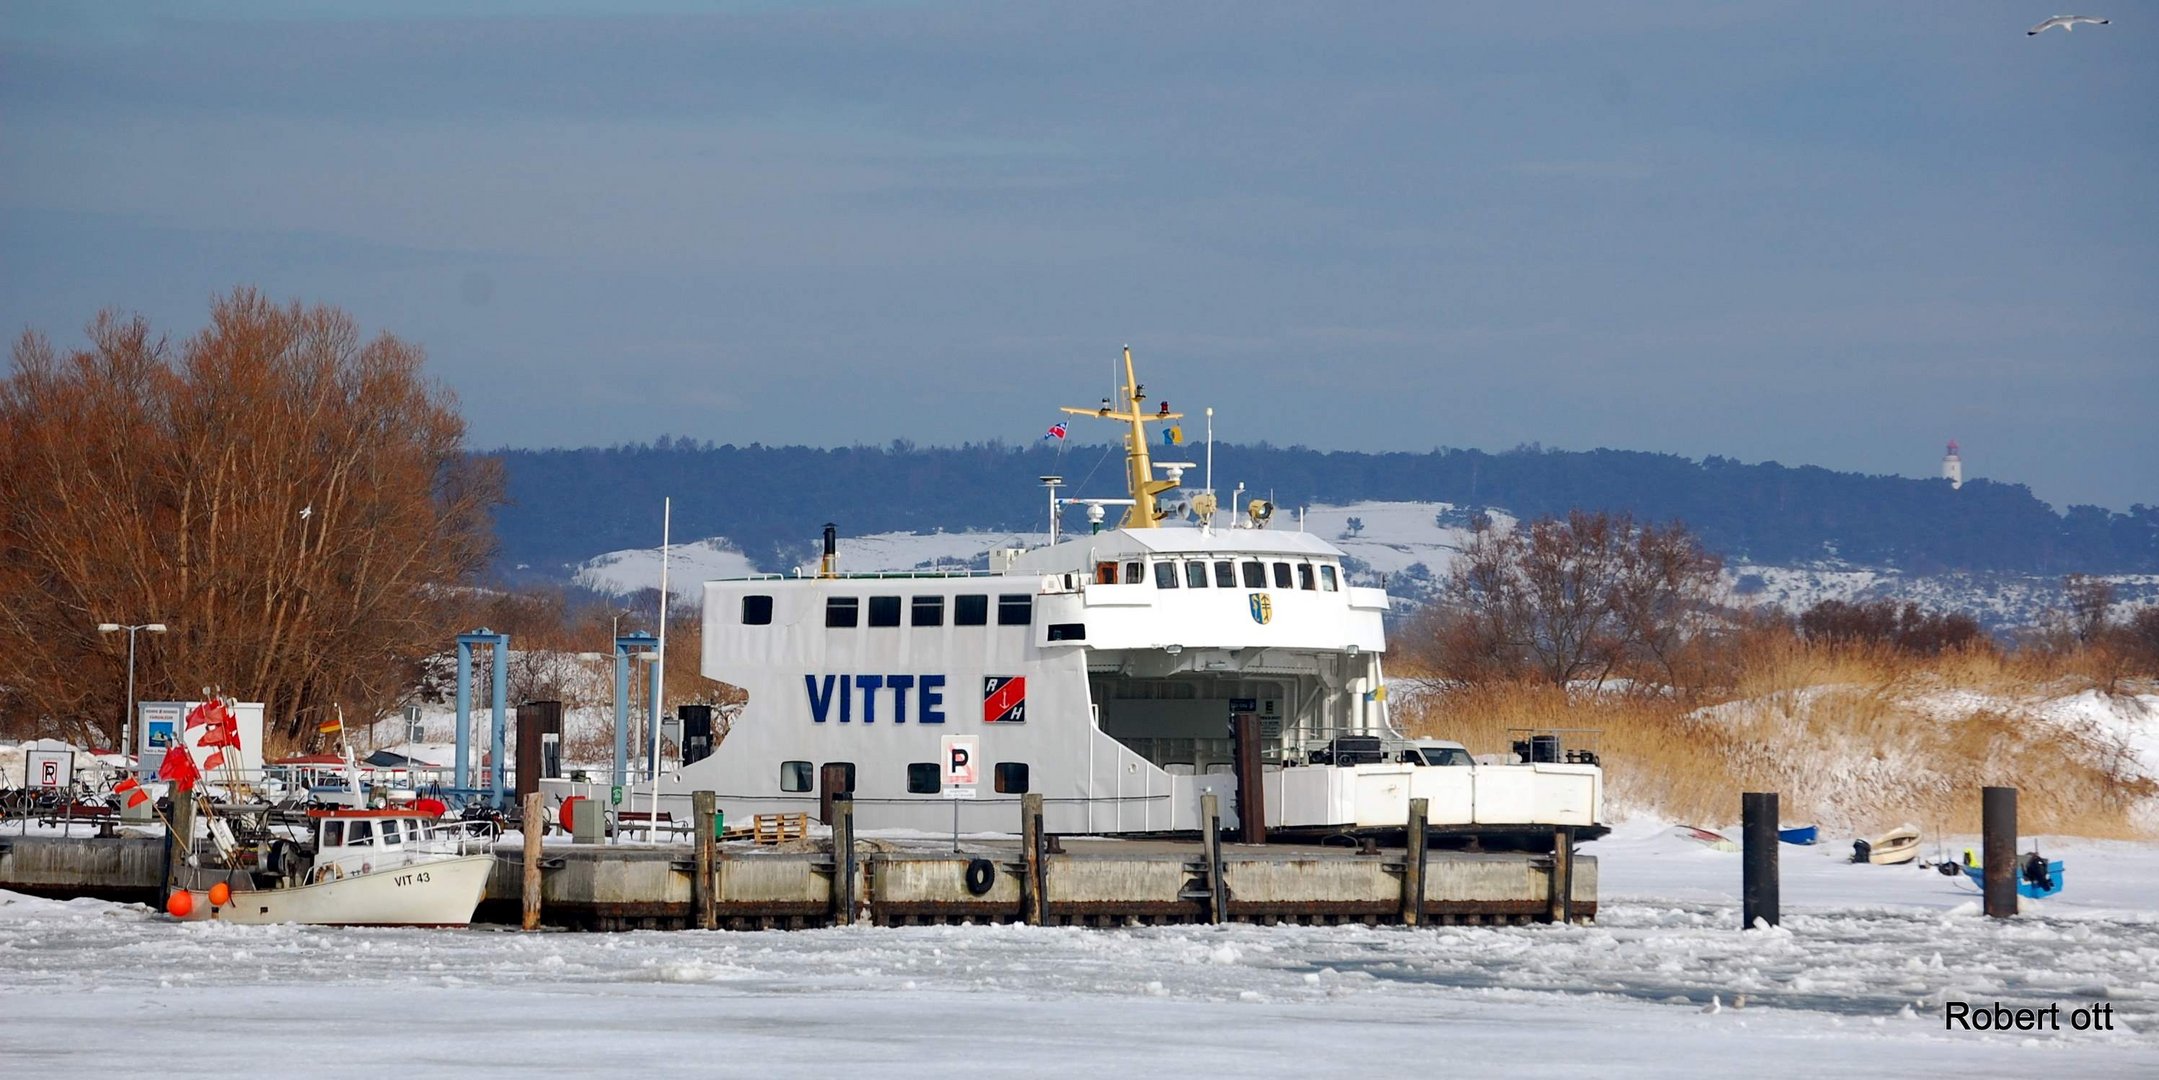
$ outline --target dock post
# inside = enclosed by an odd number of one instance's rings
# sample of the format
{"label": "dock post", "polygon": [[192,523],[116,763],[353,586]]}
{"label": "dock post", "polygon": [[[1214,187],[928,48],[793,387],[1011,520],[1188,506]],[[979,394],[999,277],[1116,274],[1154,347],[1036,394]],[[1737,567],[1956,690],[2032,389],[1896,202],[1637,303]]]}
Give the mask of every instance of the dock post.
{"label": "dock post", "polygon": [[1250,712],[1237,712],[1232,719],[1235,779],[1237,783],[1236,806],[1240,821],[1239,836],[1243,843],[1261,845],[1267,844],[1266,810],[1263,772],[1261,760],[1261,728],[1259,718]]}
{"label": "dock post", "polygon": [[182,878],[181,866],[186,865],[193,852],[195,805],[192,793],[185,791],[177,791],[171,800],[171,817],[168,828],[168,841],[166,849],[166,866],[165,891],[171,891],[171,887]]}
{"label": "dock post", "polygon": [[1989,917],[2006,918],[2017,914],[2019,906],[2017,891],[2017,815],[2018,789],[2011,787],[1986,786],[1982,792],[1983,841],[1982,845],[1984,912]]}
{"label": "dock post", "polygon": [[1424,905],[1428,842],[1428,798],[1414,798],[1409,801],[1409,812],[1406,828],[1406,851],[1402,883],[1401,906],[1401,918],[1405,926],[1421,926]]}
{"label": "dock post", "polygon": [[1775,792],[1744,792],[1742,798],[1743,880],[1742,885],[1742,929],[1777,926],[1780,922],[1779,823],[1779,794]]}
{"label": "dock post", "polygon": [[714,889],[714,871],[716,851],[715,818],[717,809],[715,791],[701,790],[692,792],[693,819],[696,829],[695,866],[693,884],[693,901],[696,927],[704,931],[717,928]]}
{"label": "dock post", "polygon": [[1227,921],[1227,913],[1221,844],[1221,827],[1218,795],[1213,790],[1203,793],[1201,811],[1203,834],[1203,849],[1207,867],[1208,895],[1208,922],[1220,924]]}
{"label": "dock post", "polygon": [[852,790],[847,785],[848,765],[828,762],[820,767],[818,785],[820,804],[819,820],[821,824],[832,826],[836,825],[834,801],[838,795]]}
{"label": "dock post", "polygon": [[832,846],[834,870],[832,889],[833,916],[835,925],[852,925],[855,913],[854,883],[857,870],[857,860],[854,839],[852,793],[836,792],[831,795],[832,815]]}
{"label": "dock post", "polygon": [[522,930],[537,931],[541,924],[542,888],[541,867],[542,837],[545,827],[544,796],[537,791],[524,796],[522,816],[523,850],[522,867]]}
{"label": "dock post", "polygon": [[1027,925],[1037,926],[1043,924],[1045,911],[1042,830],[1045,797],[1039,793],[1026,793],[1022,800],[1022,841],[1023,849],[1022,922]]}
{"label": "dock post", "polygon": [[1547,919],[1554,924],[1565,925],[1572,920],[1573,826],[1555,826],[1553,834],[1553,847],[1550,871],[1548,876]]}

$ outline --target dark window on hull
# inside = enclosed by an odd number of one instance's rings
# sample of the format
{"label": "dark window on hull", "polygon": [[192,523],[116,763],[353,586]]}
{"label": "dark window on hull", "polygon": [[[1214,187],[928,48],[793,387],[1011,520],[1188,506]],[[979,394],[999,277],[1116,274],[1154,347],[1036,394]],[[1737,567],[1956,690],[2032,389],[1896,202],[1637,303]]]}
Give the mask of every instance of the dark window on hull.
{"label": "dark window on hull", "polygon": [[1020,626],[1031,625],[1032,617],[1032,596],[1025,594],[1003,594],[999,596],[998,613],[998,626]]}
{"label": "dark window on hull", "polygon": [[897,596],[871,596],[868,603],[869,625],[873,627],[896,627],[900,626],[901,598]]}
{"label": "dark window on hull", "polygon": [[858,626],[859,616],[859,597],[832,597],[827,600],[826,623],[827,628],[851,628]]}
{"label": "dark window on hull", "polygon": [[742,598],[742,622],[746,625],[768,625],[772,622],[773,606],[773,598],[769,595],[747,595]]}
{"label": "dark window on hull", "polygon": [[982,626],[987,624],[988,600],[986,594],[958,595],[954,599],[954,626]]}
{"label": "dark window on hull", "polygon": [[1029,766],[1025,763],[999,762],[994,767],[994,789],[997,793],[1010,794],[1024,794],[1028,792]]}
{"label": "dark window on hull", "polygon": [[804,760],[791,760],[781,762],[781,772],[780,787],[783,792],[807,792],[812,789],[814,782],[814,770],[811,762]]}
{"label": "dark window on hull", "polygon": [[939,764],[934,762],[910,763],[907,767],[907,791],[912,794],[937,794],[941,789],[941,772]]}
{"label": "dark window on hull", "polygon": [[910,620],[911,626],[942,626],[944,622],[944,597],[936,595],[917,595],[912,600]]}

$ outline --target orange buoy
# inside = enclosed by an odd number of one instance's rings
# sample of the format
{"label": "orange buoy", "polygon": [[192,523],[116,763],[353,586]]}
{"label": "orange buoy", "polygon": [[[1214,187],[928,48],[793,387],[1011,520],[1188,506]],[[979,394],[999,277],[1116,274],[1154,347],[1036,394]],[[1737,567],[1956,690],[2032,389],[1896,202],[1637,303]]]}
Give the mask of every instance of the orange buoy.
{"label": "orange buoy", "polygon": [[178,890],[169,895],[165,906],[168,914],[176,918],[186,918],[191,914],[194,908],[194,899],[191,892],[187,890]]}
{"label": "orange buoy", "polygon": [[225,882],[220,881],[213,884],[208,891],[209,901],[213,907],[222,907],[230,903],[231,897],[231,890],[229,885]]}

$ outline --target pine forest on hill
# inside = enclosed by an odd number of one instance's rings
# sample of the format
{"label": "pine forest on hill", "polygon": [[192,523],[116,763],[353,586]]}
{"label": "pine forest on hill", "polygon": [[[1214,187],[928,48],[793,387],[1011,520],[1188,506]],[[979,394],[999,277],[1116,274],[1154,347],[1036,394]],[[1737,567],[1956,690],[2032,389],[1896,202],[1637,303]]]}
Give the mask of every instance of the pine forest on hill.
{"label": "pine forest on hill", "polygon": [[[1924,573],[1947,571],[2114,574],[2159,572],[2159,508],[2139,504],[2123,514],[2092,505],[2057,512],[2022,485],[1974,479],[1956,491],[1944,480],[1846,473],[1821,468],[1617,450],[1565,451],[1526,447],[1500,453],[1447,448],[1424,453],[1335,452],[1260,444],[1215,447],[1216,486],[1226,500],[1239,482],[1281,507],[1366,500],[1446,501],[1463,507],[1492,506],[1524,519],[1582,509],[1624,511],[1646,521],[1683,520],[1709,548],[1733,560],[1788,564],[1830,558]],[[497,511],[498,563],[512,577],[553,578],[561,567],[603,552],[655,545],[661,497],[674,497],[676,538],[726,536],[760,563],[784,564],[809,551],[825,521],[838,522],[843,533],[1044,528],[1041,474],[1062,474],[1072,496],[1118,496],[1122,470],[1113,444],[1019,446],[996,442],[951,447],[881,446],[833,448],[716,445],[663,437],[655,443],[602,448],[493,450],[506,467],[508,503]]]}

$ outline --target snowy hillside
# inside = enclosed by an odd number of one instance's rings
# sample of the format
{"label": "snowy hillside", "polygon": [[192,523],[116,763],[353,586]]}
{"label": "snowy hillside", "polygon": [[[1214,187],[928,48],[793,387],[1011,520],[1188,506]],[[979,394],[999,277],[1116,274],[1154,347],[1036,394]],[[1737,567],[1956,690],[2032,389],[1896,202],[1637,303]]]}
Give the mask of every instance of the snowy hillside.
{"label": "snowy hillside", "polygon": [[[2061,579],[2036,575],[1949,573],[1927,575],[1829,560],[1800,565],[1772,565],[1732,559],[1725,574],[1735,602],[1775,606],[1795,613],[1824,600],[1907,600],[1935,610],[1969,612],[1990,628],[1999,630],[2034,625],[2061,602]],[[1274,528],[1312,532],[1339,546],[1348,558],[1353,581],[1383,585],[1398,597],[1415,603],[1431,595],[1470,536],[1474,514],[1485,513],[1501,528],[1512,528],[1517,519],[1503,510],[1446,503],[1373,501],[1336,506],[1320,505],[1277,513]],[[1039,545],[1048,539],[1041,533],[963,531],[923,533],[892,532],[840,538],[840,566],[848,572],[886,572],[948,566],[986,567],[991,549]],[[705,579],[815,568],[756,565],[723,536],[676,548],[670,573],[676,588],[686,590]],[[573,580],[580,586],[614,596],[658,586],[658,549],[633,549],[603,554],[576,567]],[[2124,605],[2159,604],[2159,575],[2110,576]]]}

